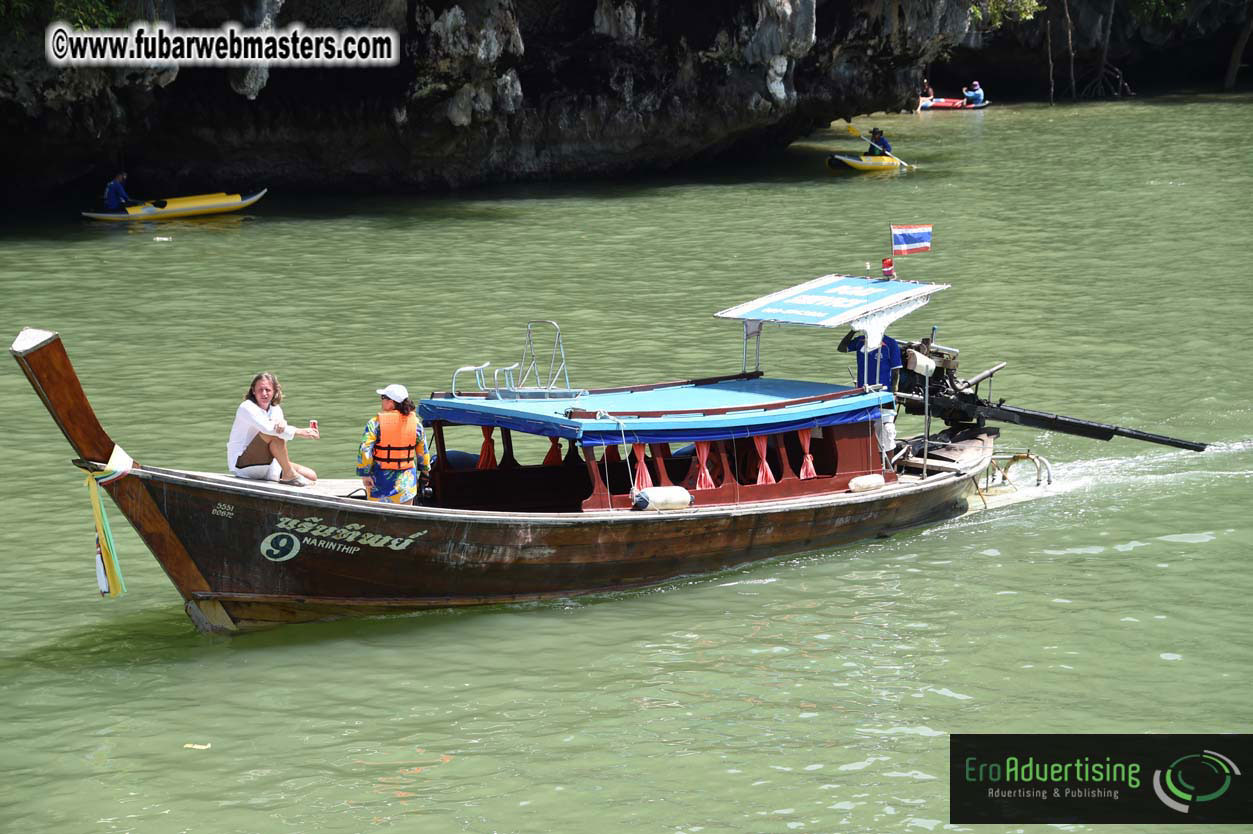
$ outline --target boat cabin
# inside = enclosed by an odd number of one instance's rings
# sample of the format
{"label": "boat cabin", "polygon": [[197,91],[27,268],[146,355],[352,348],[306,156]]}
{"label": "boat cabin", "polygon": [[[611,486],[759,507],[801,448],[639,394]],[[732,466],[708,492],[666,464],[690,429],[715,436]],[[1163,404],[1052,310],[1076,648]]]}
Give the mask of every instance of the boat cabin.
{"label": "boat cabin", "polygon": [[[496,370],[489,384],[485,364],[457,369],[450,390],[420,401],[418,414],[435,439],[430,496],[424,503],[447,508],[517,512],[569,512],[633,508],[642,492],[658,487],[682,487],[668,492],[695,506],[755,503],[849,490],[856,477],[878,474],[884,484],[897,479],[876,439],[875,422],[896,403],[893,394],[876,385],[859,388],[828,382],[767,378],[760,369],[760,341],[764,322],[859,329],[867,344],[877,346],[888,323],[923,305],[940,285],[839,275],[829,275],[715,314],[744,321],[743,366],[738,374],[685,381],[592,390],[571,388],[559,326],[550,321],[529,322],[521,362]],[[477,456],[449,449],[449,428],[476,427],[482,438]],[[535,350],[535,334],[550,328],[555,332],[552,350],[542,358]],[[543,444],[527,443],[532,454],[518,454],[517,434],[543,438]],[[457,387],[460,374],[473,374],[475,385],[469,391]],[[750,344],[754,346],[755,369],[749,370]]]}
{"label": "boat cabin", "polygon": [[[436,455],[432,473],[433,503],[450,508],[556,512],[633,507],[635,492],[654,486],[683,486],[696,505],[731,504],[845,490],[853,477],[884,471],[872,424],[882,407],[892,407],[892,394],[825,383],[766,378],[758,371],[723,377],[626,388],[585,391],[549,398],[524,397],[511,390],[435,394],[418,406],[423,422],[433,430]],[[449,454],[444,431],[452,425],[479,426],[484,440],[476,460]],[[518,461],[513,444],[515,432],[546,437],[550,446],[542,460]]]}

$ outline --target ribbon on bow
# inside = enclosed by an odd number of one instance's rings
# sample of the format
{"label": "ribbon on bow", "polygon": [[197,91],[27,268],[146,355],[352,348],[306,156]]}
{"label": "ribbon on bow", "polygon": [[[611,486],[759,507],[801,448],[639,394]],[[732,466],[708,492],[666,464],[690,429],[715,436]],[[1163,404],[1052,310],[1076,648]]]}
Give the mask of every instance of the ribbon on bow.
{"label": "ribbon on bow", "polygon": [[115,597],[126,591],[125,585],[116,554],[116,549],[100,492],[100,486],[127,475],[134,466],[134,460],[116,444],[103,470],[87,472],[85,481],[91,501],[96,530],[96,572],[99,590],[102,596]]}

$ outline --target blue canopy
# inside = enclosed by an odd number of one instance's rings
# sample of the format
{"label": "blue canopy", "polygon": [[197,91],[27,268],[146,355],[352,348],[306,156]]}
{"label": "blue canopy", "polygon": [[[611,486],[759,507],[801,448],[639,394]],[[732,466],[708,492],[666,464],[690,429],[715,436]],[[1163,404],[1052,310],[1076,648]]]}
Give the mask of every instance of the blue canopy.
{"label": "blue canopy", "polygon": [[425,422],[442,421],[454,424],[500,427],[537,435],[575,440],[586,446],[632,443],[686,442],[732,438],[872,420],[878,417],[881,407],[892,407],[892,393],[880,391],[831,398],[850,388],[828,383],[756,377],[741,377],[700,384],[682,383],[643,390],[581,393],[568,397],[508,399],[507,390],[499,397],[446,397],[423,399],[419,405],[419,414]]}

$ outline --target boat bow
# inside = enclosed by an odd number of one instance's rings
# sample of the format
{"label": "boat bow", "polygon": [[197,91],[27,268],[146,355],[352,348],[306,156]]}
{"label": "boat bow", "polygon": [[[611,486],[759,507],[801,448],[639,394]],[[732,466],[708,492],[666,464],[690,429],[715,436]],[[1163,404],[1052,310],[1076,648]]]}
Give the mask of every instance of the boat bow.
{"label": "boat bow", "polygon": [[41,329],[28,327],[19,332],[9,350],[77,455],[85,460],[103,463],[109,459],[115,444],[99,422],[87,398],[58,333]]}
{"label": "boat bow", "polygon": [[[9,350],[78,457],[80,468],[93,470],[111,459],[115,444],[98,420],[58,334],[53,331],[28,327],[19,332]],[[139,477],[119,477],[102,485],[154,555],[184,599],[187,612],[197,627],[204,631],[231,632],[239,629],[217,602],[192,600],[192,594],[209,591],[211,587]]]}

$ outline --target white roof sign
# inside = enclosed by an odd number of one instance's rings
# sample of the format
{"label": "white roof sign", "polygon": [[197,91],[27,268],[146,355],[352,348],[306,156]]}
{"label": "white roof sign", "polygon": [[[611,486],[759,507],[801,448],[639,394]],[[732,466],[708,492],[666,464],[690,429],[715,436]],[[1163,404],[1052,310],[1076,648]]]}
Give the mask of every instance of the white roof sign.
{"label": "white roof sign", "polygon": [[924,306],[935,292],[948,288],[948,284],[932,284],[857,276],[832,274],[756,299],[716,313],[715,317],[836,328],[847,327],[867,333],[867,349],[877,347],[887,326],[897,319]]}

